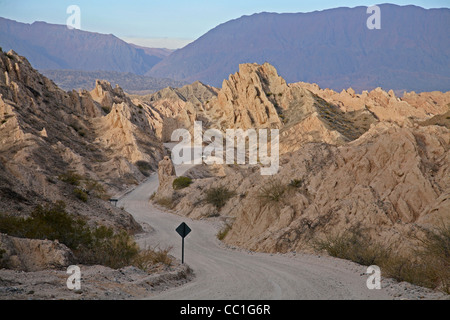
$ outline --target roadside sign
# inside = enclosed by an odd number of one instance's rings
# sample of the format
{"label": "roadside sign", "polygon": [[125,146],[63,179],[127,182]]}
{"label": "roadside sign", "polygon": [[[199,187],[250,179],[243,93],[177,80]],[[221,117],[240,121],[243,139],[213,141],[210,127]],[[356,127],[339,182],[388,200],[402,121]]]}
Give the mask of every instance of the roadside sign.
{"label": "roadside sign", "polygon": [[176,230],[176,231],[182,238],[182,264],[184,264],[184,239],[191,231],[191,230],[187,224],[183,222],[183,223],[178,226]]}
{"label": "roadside sign", "polygon": [[184,238],[191,232],[191,230],[187,225],[187,224],[183,222],[176,230],[181,237]]}

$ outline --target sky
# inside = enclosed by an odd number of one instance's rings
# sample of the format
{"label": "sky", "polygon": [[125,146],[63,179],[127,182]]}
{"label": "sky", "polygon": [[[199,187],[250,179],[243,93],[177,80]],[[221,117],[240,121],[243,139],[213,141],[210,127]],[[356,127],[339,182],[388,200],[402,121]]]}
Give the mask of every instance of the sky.
{"label": "sky", "polygon": [[[262,12],[275,12],[279,13],[308,12],[338,7],[370,6],[376,3],[372,1],[353,0],[343,1],[317,0],[226,0],[129,0],[125,1],[87,0],[0,0],[0,17],[11,19],[21,22],[30,23],[37,21],[43,21],[56,24],[65,24],[69,15],[66,9],[71,5],[77,5],[80,9],[81,30],[108,34],[112,34],[126,41],[149,47],[176,49],[185,46],[221,23],[247,15]],[[450,6],[450,0],[410,0],[389,2],[400,5],[415,5],[425,8],[441,8]]]}

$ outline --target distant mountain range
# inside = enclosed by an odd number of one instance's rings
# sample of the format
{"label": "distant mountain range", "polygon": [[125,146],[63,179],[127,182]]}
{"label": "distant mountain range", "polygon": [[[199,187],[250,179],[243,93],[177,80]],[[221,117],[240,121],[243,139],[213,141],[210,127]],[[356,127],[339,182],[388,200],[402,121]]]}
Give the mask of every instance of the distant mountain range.
{"label": "distant mountain range", "polygon": [[64,25],[56,25],[43,22],[36,22],[32,24],[21,23],[0,17],[0,46],[6,51],[12,49],[29,60],[33,67],[39,70],[56,70],[60,69],[71,70],[96,71],[100,70],[104,71],[129,72],[140,75],[144,74],[163,58],[160,52],[152,52],[127,43],[112,34],[108,35],[78,30],[70,30]]}
{"label": "distant mountain range", "polygon": [[427,10],[414,6],[399,6],[386,4],[379,6],[381,10],[381,30],[369,30],[366,25],[368,18],[367,7],[341,8],[309,13],[294,13],[290,14],[263,13],[246,16],[221,24],[187,46],[175,52],[152,68],[147,74],[156,77],[166,77],[179,80],[193,81],[198,80],[214,86],[220,86],[223,80],[236,71],[240,63],[271,63],[289,83],[300,81],[311,82],[337,90],[352,87],[357,90],[371,89],[379,86],[396,90],[430,91],[435,90],[446,91],[450,89],[450,9],[433,9]]}
{"label": "distant mountain range", "polygon": [[[30,25],[0,18],[0,46],[5,50],[13,49],[21,55],[26,56],[34,67],[41,71],[50,70],[107,71],[144,75],[156,78],[168,78],[185,82],[201,81],[212,86],[220,87],[223,80],[236,71],[240,63],[272,63],[288,83],[301,81],[315,83],[324,88],[339,90],[351,87],[357,91],[368,90],[378,87],[388,88],[398,91],[450,91],[450,9],[424,9],[419,7],[384,4],[381,8],[381,30],[369,30],[365,24],[370,16],[366,11],[368,7],[340,8],[308,13],[261,13],[243,17],[221,24],[184,48],[175,51],[145,48],[126,43],[113,35],[107,35],[77,30],[68,30],[66,26],[36,22]],[[66,88],[73,74],[58,73],[59,85]],[[87,74],[79,75],[87,80]],[[70,79],[62,79],[67,74]]]}

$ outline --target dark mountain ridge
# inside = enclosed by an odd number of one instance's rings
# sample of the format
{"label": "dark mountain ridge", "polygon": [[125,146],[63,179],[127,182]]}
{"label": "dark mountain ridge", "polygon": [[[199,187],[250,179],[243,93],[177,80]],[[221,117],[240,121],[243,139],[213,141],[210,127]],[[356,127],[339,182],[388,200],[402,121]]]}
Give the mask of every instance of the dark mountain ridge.
{"label": "dark mountain ridge", "polygon": [[79,30],[70,30],[64,25],[58,25],[41,22],[35,22],[31,24],[22,23],[0,17],[0,46],[6,51],[12,49],[22,55],[27,56],[33,67],[39,70],[55,70],[59,69],[70,70],[97,71],[101,70],[106,71],[127,72],[142,75],[163,58],[149,54],[144,49],[133,46],[111,34],[107,35],[98,33]]}
{"label": "dark mountain ridge", "polygon": [[189,81],[199,80],[214,86],[220,86],[224,78],[236,71],[236,66],[242,63],[261,63],[268,62],[274,65],[283,77],[289,82],[301,81],[318,83],[322,87],[327,87],[336,90],[352,87],[358,91],[371,89],[380,86],[398,90],[417,91],[450,90],[450,37],[448,33],[450,29],[450,9],[425,9],[414,6],[401,6],[386,4],[381,6],[381,30],[368,30],[366,23],[370,15],[366,13],[367,7],[341,8],[305,13],[261,13],[232,20],[218,26],[187,46],[175,52],[153,67],[146,75]]}

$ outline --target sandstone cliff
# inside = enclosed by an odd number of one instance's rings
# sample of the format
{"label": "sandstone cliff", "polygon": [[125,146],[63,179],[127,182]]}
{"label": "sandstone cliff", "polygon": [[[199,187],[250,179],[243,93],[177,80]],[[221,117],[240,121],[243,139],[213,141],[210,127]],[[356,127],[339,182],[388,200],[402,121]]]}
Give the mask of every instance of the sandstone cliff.
{"label": "sandstone cliff", "polygon": [[[26,215],[37,204],[50,203],[59,200],[65,201],[70,212],[86,216],[92,221],[133,230],[140,228],[130,216],[101,200],[118,193],[143,180],[152,170],[156,170],[157,164],[163,153],[161,144],[152,131],[150,111],[134,105],[119,87],[113,89],[109,83],[102,81],[97,81],[95,89],[91,92],[66,92],[60,89],[51,81],[34,70],[25,58],[11,51],[7,53],[0,52],[0,197],[0,212]],[[87,201],[80,201],[73,192],[77,188],[88,195]],[[66,182],[70,178],[76,178],[76,181]]]}

